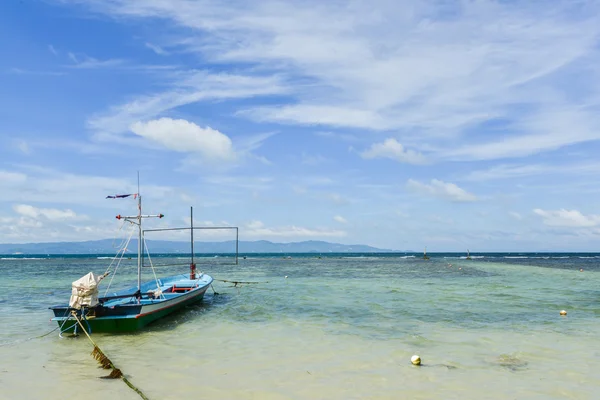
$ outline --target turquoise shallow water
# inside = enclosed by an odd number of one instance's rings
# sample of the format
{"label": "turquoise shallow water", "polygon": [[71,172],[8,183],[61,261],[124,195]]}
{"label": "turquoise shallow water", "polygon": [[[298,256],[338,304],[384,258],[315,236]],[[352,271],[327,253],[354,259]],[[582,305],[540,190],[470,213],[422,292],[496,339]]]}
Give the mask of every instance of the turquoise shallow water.
{"label": "turquoise shallow water", "polygon": [[[427,261],[402,255],[335,255],[319,258],[311,255],[283,257],[261,255],[240,259],[239,265],[222,265],[223,258],[204,258],[199,263],[204,271],[219,279],[263,282],[238,288],[220,281],[215,283],[216,296],[209,293],[204,302],[151,325],[144,332],[128,335],[93,335],[96,341],[114,363],[152,399],[198,398],[253,399],[351,399],[355,398],[476,399],[600,399],[600,345],[600,257],[594,254],[484,255],[469,261],[452,254],[437,254]],[[42,339],[23,340],[53,330],[47,306],[68,301],[71,282],[90,271],[103,273],[109,260],[87,257],[30,259],[0,256],[0,307],[0,399],[66,399],[85,392],[88,399],[139,399],[123,382],[98,379],[103,373],[89,354],[92,348],[86,338],[59,339],[56,332]],[[133,260],[128,260],[112,283],[118,286],[135,280]],[[417,353],[423,358],[423,367],[412,367],[409,357]],[[161,274],[172,274],[173,267],[162,267]],[[183,262],[163,257],[156,262]],[[569,311],[566,317],[558,316],[561,309]]]}

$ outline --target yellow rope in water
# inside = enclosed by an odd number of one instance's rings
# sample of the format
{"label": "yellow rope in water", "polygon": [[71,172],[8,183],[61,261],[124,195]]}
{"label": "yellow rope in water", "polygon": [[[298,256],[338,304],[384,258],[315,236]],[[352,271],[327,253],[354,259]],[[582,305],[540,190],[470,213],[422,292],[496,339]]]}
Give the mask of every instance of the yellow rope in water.
{"label": "yellow rope in water", "polygon": [[104,369],[108,369],[112,368],[111,373],[107,376],[102,378],[115,379],[120,378],[133,390],[144,400],[149,400],[140,389],[139,389],[128,380],[122,373],[120,369],[116,368],[110,359],[108,359],[97,345],[90,336],[78,317],[73,312],[73,316],[80,326],[92,344],[94,345],[94,349],[91,354],[102,366]]}

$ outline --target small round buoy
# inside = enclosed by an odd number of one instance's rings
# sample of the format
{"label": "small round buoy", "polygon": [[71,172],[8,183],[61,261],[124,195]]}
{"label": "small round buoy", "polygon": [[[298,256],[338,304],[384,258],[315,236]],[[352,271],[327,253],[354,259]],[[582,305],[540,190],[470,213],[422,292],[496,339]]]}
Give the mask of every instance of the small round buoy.
{"label": "small round buoy", "polygon": [[561,310],[560,313],[561,316],[566,316],[567,314],[568,313],[564,310]]}
{"label": "small round buoy", "polygon": [[584,271],[583,268],[579,268],[581,269],[578,271],[583,272]]}
{"label": "small round buoy", "polygon": [[285,279],[289,278],[287,277],[289,276],[285,276]]}
{"label": "small round buoy", "polygon": [[413,355],[411,358],[411,363],[414,365],[420,365],[421,363],[421,358],[417,355]]}
{"label": "small round buoy", "polygon": [[461,266],[460,268],[459,266],[459,270],[462,270]]}

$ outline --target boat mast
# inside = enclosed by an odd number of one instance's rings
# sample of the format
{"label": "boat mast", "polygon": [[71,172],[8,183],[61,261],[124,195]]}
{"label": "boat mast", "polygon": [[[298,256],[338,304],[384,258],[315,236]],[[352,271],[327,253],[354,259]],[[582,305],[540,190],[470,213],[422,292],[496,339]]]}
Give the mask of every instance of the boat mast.
{"label": "boat mast", "polygon": [[[138,282],[137,287],[139,292],[141,289],[141,274],[143,263],[143,241],[142,218],[163,218],[164,216],[162,213],[154,215],[142,215],[142,205],[140,192],[139,175],[139,170],[138,173],[138,189],[137,193],[133,194],[135,196],[137,196],[138,202],[138,211],[137,215],[133,216],[126,216],[118,215],[115,217],[119,220],[123,219],[124,220],[138,226],[138,258],[137,256]],[[116,197],[126,197],[131,196],[131,194],[127,195],[119,196]]]}
{"label": "boat mast", "polygon": [[138,172],[138,191],[137,189],[138,197],[138,228],[139,232],[138,237],[138,286],[137,284],[138,291],[141,290],[141,280],[142,260],[143,256],[142,237],[142,225],[141,202],[141,198],[139,180],[139,170]]}

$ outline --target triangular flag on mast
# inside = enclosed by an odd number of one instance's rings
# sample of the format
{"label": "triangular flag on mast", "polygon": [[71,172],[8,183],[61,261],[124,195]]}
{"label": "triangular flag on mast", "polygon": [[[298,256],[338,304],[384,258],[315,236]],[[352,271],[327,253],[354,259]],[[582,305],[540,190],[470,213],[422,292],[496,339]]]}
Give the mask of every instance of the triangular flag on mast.
{"label": "triangular flag on mast", "polygon": [[134,199],[136,199],[138,195],[139,194],[135,193],[133,194],[125,194],[110,196],[110,195],[105,198],[107,199],[111,198],[109,199],[125,198],[130,196],[134,196]]}

